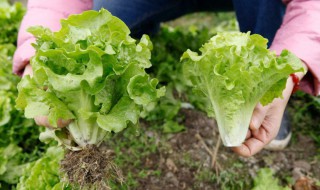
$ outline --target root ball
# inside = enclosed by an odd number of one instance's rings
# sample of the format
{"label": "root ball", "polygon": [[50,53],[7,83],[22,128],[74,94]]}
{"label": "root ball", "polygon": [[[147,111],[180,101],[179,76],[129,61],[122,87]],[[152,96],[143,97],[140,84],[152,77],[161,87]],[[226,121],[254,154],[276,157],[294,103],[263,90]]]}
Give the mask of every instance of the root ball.
{"label": "root ball", "polygon": [[96,189],[110,189],[109,184],[108,186],[110,180],[117,181],[121,183],[124,181],[121,171],[117,167],[113,162],[114,153],[102,146],[98,147],[94,145],[91,145],[80,151],[71,151],[67,152],[64,158],[61,162],[61,170],[65,173],[68,180],[71,184],[78,186],[82,189],[92,189],[92,187],[96,187]]}

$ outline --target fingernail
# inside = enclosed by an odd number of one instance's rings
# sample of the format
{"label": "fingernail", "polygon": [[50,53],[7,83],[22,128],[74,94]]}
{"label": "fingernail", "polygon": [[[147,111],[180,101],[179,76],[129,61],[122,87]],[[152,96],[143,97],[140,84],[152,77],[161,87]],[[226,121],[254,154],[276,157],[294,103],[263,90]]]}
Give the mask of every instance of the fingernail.
{"label": "fingernail", "polygon": [[250,129],[255,130],[256,130],[260,127],[256,125],[258,124],[257,123],[255,119],[252,119],[250,123]]}

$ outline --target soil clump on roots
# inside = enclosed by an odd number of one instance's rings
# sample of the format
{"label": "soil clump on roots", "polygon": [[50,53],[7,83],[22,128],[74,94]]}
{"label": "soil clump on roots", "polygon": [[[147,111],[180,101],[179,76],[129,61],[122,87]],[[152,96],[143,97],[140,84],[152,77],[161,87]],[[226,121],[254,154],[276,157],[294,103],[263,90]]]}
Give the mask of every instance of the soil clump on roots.
{"label": "soil clump on roots", "polygon": [[91,145],[80,151],[68,151],[65,156],[61,163],[61,170],[65,173],[68,180],[73,186],[77,186],[81,189],[101,189],[105,190],[110,189],[108,181],[112,180],[121,183],[124,181],[122,173],[118,168],[113,162],[114,157],[115,155],[113,151],[109,150],[104,146],[98,147],[94,145]]}

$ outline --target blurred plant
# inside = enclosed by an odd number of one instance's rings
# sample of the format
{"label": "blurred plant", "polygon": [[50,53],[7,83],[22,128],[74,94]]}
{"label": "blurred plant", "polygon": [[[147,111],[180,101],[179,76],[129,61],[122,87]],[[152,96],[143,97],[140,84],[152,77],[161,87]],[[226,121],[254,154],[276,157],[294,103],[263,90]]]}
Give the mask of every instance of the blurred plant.
{"label": "blurred plant", "polygon": [[24,15],[26,10],[24,6],[20,3],[18,2],[13,5],[10,5],[7,0],[0,0],[0,32],[1,30],[0,37],[0,44],[10,43],[12,44],[16,44],[18,31],[22,18]]}

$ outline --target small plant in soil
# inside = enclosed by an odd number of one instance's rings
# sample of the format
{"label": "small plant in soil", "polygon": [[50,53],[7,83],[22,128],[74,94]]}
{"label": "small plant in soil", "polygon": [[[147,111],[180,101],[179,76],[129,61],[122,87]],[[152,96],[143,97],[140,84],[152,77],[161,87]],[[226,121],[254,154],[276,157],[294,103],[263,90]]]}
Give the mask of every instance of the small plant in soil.
{"label": "small plant in soil", "polygon": [[[22,79],[18,86],[19,95],[16,101],[17,108],[24,110],[26,118],[32,118],[38,116],[46,116],[53,129],[48,129],[39,136],[43,140],[54,139],[69,150],[61,164],[63,169],[67,174],[69,181],[81,187],[107,187],[106,181],[114,177],[121,182],[122,178],[117,168],[112,162],[112,154],[100,145],[113,133],[117,133],[129,126],[136,125],[142,112],[160,97],[164,95],[165,88],[157,89],[158,80],[150,78],[145,69],[151,67],[150,61],[152,46],[148,36],[144,35],[138,43],[129,36],[130,30],[121,20],[113,16],[105,9],[98,11],[87,11],[79,15],[72,15],[67,19],[61,21],[61,31],[53,32],[48,29],[39,26],[29,28],[29,32],[33,34],[37,39],[35,44],[36,54],[31,60],[33,71],[33,77],[27,76]],[[57,127],[57,120],[67,120],[71,121],[67,127],[62,129]]]}

